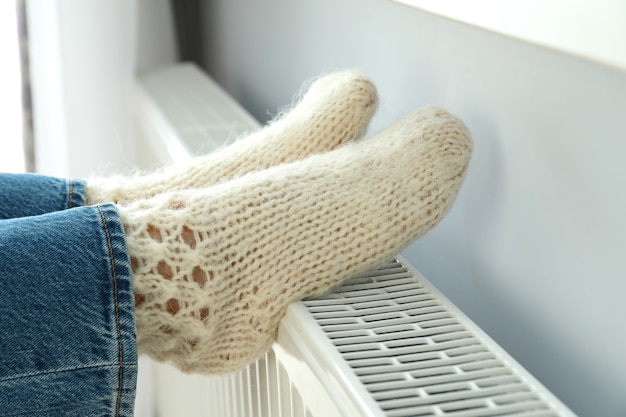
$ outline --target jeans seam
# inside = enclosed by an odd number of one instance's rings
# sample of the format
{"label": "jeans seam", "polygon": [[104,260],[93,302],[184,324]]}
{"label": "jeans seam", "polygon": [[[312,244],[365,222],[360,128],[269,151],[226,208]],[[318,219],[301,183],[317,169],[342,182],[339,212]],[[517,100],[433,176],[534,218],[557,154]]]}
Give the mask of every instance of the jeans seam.
{"label": "jeans seam", "polygon": [[99,369],[117,367],[115,368],[119,368],[119,364],[114,365],[107,363],[102,363],[98,364],[94,364],[87,366],[83,366],[85,365],[71,367],[56,369],[52,369],[47,371],[33,372],[15,375],[7,378],[0,378],[0,382],[5,382],[22,379],[52,374],[56,374],[66,372],[71,372],[79,370]]}
{"label": "jeans seam", "polygon": [[106,236],[109,253],[109,257],[114,287],[114,296],[115,312],[117,336],[118,341],[119,359],[120,364],[119,367],[119,378],[118,393],[116,403],[116,409],[115,416],[119,416],[120,407],[123,383],[123,347],[121,334],[119,314],[118,291],[117,275],[112,245],[108,227],[102,207],[98,204],[98,209],[100,214]]}
{"label": "jeans seam", "polygon": [[68,208],[73,208],[73,183],[72,179],[69,179],[69,195]]}

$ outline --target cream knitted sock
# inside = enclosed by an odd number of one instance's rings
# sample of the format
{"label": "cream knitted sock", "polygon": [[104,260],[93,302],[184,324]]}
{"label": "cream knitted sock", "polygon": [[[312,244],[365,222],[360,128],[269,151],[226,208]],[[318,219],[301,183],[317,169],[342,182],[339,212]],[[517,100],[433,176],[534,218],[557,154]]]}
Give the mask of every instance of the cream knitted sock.
{"label": "cream knitted sock", "polygon": [[136,320],[139,351],[159,360],[170,361],[184,371],[208,373],[223,373],[239,369],[266,351],[275,339],[279,322],[289,303],[325,292],[345,279],[379,265],[435,225],[449,209],[463,180],[472,147],[468,132],[461,121],[437,107],[427,107],[402,119],[370,139],[350,143],[333,151],[257,172],[208,188],[167,193],[119,207],[127,235],[128,249],[132,260],[136,301]]}
{"label": "cream knitted sock", "polygon": [[364,76],[352,71],[344,71],[328,75],[315,81],[301,100],[290,111],[261,130],[237,141],[233,144],[218,151],[195,159],[191,164],[176,165],[145,176],[102,178],[94,178],[87,182],[87,204],[110,202],[124,204],[137,199],[146,198],[172,190],[203,188],[246,173],[301,159],[309,154],[327,151],[363,135],[376,109],[378,101],[375,86]]}

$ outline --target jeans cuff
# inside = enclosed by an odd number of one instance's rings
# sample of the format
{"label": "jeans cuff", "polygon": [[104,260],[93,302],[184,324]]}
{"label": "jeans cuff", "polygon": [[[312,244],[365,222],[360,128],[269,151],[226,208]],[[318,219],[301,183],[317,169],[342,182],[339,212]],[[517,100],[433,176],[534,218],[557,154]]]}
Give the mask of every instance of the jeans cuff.
{"label": "jeans cuff", "polygon": [[68,179],[67,182],[67,191],[68,199],[67,208],[72,208],[86,205],[86,180],[80,179]]}
{"label": "jeans cuff", "polygon": [[136,331],[134,309],[134,294],[131,267],[127,247],[125,232],[116,206],[110,202],[97,207],[101,217],[104,235],[105,252],[108,251],[109,255],[110,277],[114,284],[116,312],[116,324],[118,336],[120,360],[120,368],[117,407],[119,416],[132,416],[135,397],[137,370],[137,358]]}

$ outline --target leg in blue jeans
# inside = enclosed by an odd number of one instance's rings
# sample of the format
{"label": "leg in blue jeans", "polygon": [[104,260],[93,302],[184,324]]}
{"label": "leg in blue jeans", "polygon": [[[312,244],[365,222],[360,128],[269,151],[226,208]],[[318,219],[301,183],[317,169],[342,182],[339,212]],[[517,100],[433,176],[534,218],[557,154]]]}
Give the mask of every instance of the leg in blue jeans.
{"label": "leg in blue jeans", "polygon": [[29,174],[0,174],[0,416],[132,416],[134,403],[137,359],[133,293],[130,265],[123,227],[115,205],[84,206],[85,184],[81,181],[70,181]]}

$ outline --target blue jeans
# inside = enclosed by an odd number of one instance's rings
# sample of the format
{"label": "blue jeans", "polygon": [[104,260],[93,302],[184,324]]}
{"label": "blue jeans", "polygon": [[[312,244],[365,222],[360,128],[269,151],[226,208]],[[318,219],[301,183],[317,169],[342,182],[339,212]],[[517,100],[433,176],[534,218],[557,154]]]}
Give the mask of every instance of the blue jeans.
{"label": "blue jeans", "polygon": [[85,183],[30,174],[0,174],[0,416],[132,416],[136,389],[137,355],[133,292],[130,264],[123,226],[115,205],[85,206]]}

